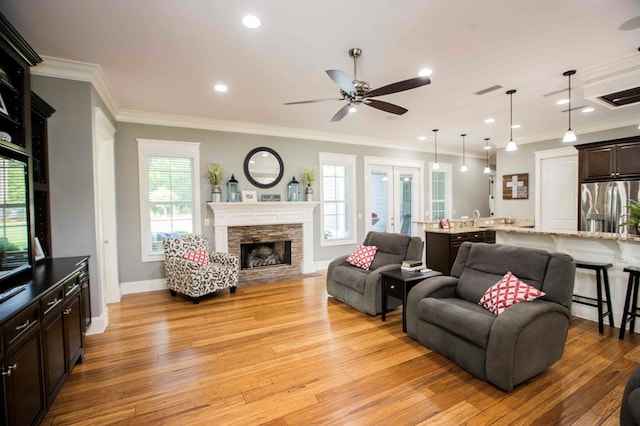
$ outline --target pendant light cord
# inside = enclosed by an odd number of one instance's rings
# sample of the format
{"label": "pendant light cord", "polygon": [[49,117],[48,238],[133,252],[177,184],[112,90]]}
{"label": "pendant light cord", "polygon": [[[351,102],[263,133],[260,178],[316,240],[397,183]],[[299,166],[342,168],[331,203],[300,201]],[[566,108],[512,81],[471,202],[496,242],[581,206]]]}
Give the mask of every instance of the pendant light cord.
{"label": "pendant light cord", "polygon": [[434,129],[432,130],[434,133],[434,139],[435,157],[435,162],[437,165],[438,161],[437,146],[437,135],[438,129]]}
{"label": "pendant light cord", "polygon": [[569,130],[571,130],[571,104],[572,106],[571,99],[571,74],[569,74],[568,77],[568,84],[569,106],[568,110],[569,120]]}

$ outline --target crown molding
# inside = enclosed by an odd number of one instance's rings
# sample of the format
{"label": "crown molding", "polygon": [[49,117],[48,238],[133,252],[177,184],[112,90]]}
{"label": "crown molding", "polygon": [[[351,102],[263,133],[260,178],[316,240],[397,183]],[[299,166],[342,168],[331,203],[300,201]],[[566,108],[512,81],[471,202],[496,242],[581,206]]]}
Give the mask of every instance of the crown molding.
{"label": "crown molding", "polygon": [[189,116],[159,113],[135,110],[122,109],[115,117],[118,122],[124,122],[153,125],[185,128],[269,136],[320,141],[387,148],[414,151],[423,151],[420,149],[407,145],[405,141],[366,137],[285,127],[245,122],[231,121]]}
{"label": "crown molding", "polygon": [[32,74],[37,75],[71,80],[88,82],[92,84],[112,115],[115,117],[120,109],[120,105],[111,89],[103,69],[100,65],[46,56],[42,56],[43,62],[31,70]]}

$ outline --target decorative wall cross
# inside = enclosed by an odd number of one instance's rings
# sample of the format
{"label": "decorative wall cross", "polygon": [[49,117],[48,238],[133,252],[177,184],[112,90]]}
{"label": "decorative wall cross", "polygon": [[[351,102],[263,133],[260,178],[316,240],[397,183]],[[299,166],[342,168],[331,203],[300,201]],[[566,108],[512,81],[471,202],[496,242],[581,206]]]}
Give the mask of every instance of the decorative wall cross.
{"label": "decorative wall cross", "polygon": [[528,172],[523,174],[503,175],[503,199],[528,199]]}

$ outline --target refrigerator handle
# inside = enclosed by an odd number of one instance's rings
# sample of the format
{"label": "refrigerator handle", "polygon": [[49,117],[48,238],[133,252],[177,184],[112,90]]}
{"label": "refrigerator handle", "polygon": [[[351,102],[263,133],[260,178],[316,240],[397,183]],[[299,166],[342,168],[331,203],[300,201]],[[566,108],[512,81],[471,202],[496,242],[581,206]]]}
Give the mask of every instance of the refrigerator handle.
{"label": "refrigerator handle", "polygon": [[611,215],[611,222],[612,232],[616,233],[619,231],[620,215],[620,208],[619,204],[618,189],[615,185],[612,192]]}

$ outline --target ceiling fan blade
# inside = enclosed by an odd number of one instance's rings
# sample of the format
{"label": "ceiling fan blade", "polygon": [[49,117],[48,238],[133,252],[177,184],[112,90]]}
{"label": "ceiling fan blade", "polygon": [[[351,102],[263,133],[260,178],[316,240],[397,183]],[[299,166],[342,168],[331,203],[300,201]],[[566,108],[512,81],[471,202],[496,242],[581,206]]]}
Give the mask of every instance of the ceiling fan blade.
{"label": "ceiling fan blade", "polygon": [[284,105],[304,104],[321,102],[330,101],[342,101],[345,99],[343,98],[327,98],[323,99],[319,99],[302,101],[290,102],[284,103]]}
{"label": "ceiling fan blade", "polygon": [[379,96],[395,93],[412,89],[429,84],[430,84],[431,80],[427,77],[418,77],[402,81],[401,81],[378,88],[370,91],[364,94],[364,98],[374,97]]}
{"label": "ceiling fan blade", "polygon": [[345,73],[340,70],[326,70],[326,72],[333,81],[345,92],[351,94],[355,93],[356,89],[352,81],[347,77]]}
{"label": "ceiling fan blade", "polygon": [[371,99],[365,100],[365,104],[374,108],[397,115],[401,115],[407,112],[408,110],[404,108],[397,105],[382,101]]}
{"label": "ceiling fan blade", "polygon": [[340,121],[343,117],[347,115],[351,107],[352,106],[348,103],[340,109],[330,120],[331,122],[335,122]]}

